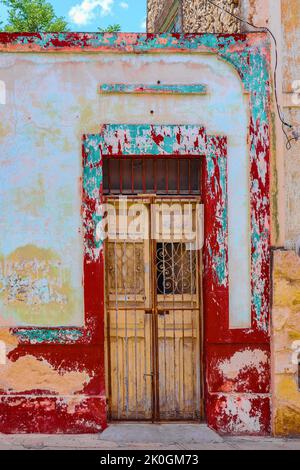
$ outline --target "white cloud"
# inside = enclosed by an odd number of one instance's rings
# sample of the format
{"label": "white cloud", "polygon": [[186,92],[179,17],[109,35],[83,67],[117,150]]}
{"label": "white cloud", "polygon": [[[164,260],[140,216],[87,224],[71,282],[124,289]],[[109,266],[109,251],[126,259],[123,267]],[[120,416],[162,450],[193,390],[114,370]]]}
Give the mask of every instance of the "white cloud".
{"label": "white cloud", "polygon": [[69,16],[72,22],[78,25],[86,25],[94,18],[96,9],[100,7],[100,12],[101,16],[108,15],[112,12],[112,7],[114,3],[114,0],[83,0],[82,2],[72,7],[69,12]]}
{"label": "white cloud", "polygon": [[119,3],[119,6],[123,9],[127,9],[129,8],[129,4],[127,2],[123,1]]}

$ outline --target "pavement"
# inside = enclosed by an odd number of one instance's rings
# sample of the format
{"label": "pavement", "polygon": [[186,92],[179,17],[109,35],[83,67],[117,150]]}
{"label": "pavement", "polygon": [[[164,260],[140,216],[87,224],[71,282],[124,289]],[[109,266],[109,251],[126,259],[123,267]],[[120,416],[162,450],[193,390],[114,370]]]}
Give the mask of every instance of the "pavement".
{"label": "pavement", "polygon": [[17,435],[8,435],[0,434],[0,450],[104,450],[165,450],[174,451],[197,450],[300,450],[300,439],[284,439],[249,437],[245,438],[239,437],[226,437],[220,436],[205,425],[199,424],[114,424],[101,434],[81,435],[29,435],[25,434]]}

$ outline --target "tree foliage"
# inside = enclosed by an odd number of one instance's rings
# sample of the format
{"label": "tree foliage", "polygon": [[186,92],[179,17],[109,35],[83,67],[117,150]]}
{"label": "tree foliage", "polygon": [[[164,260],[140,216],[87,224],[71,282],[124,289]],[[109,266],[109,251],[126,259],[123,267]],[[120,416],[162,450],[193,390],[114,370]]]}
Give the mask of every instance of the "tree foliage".
{"label": "tree foliage", "polygon": [[69,30],[67,22],[64,17],[58,17],[55,13],[53,6],[45,0],[1,0],[8,10],[8,23],[4,26],[4,30],[10,32],[61,32]]}
{"label": "tree foliage", "polygon": [[112,24],[105,28],[98,28],[99,32],[103,32],[101,33],[107,32],[112,33],[116,32],[120,32],[121,30],[121,25],[119,24]]}

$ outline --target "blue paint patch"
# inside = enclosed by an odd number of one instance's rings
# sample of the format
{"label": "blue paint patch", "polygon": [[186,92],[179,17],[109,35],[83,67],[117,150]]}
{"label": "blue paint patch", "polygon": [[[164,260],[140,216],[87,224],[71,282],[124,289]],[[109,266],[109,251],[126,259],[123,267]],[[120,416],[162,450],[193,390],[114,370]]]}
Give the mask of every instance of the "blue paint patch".
{"label": "blue paint patch", "polygon": [[70,343],[70,342],[74,343],[83,337],[83,330],[79,329],[63,329],[65,328],[57,329],[42,329],[38,328],[36,329],[22,329],[14,330],[13,334],[19,338],[24,342],[32,344],[54,343],[61,344]]}
{"label": "blue paint patch", "polygon": [[189,85],[174,85],[160,84],[162,85],[154,84],[101,84],[98,90],[102,93],[113,93],[136,94],[178,94],[189,95],[187,94],[197,95],[201,94],[202,95],[207,93],[207,87],[201,84]]}

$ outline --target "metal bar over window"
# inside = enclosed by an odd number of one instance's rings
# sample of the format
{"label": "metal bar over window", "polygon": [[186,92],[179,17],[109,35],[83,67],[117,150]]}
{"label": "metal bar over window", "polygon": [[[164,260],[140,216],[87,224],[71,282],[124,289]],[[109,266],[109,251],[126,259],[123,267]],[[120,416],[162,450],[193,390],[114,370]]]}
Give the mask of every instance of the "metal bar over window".
{"label": "metal bar over window", "polygon": [[191,195],[197,196],[201,195],[201,157],[189,155],[185,157],[179,156],[166,155],[162,156],[124,156],[120,157],[108,156],[103,156],[103,170],[104,174],[103,183],[103,190],[105,195],[136,195],[143,193],[165,195]]}

